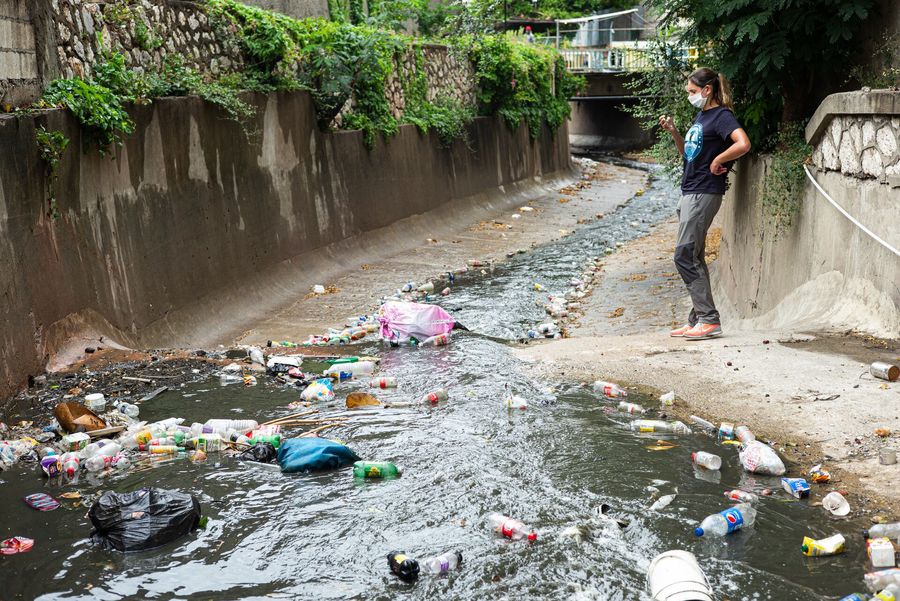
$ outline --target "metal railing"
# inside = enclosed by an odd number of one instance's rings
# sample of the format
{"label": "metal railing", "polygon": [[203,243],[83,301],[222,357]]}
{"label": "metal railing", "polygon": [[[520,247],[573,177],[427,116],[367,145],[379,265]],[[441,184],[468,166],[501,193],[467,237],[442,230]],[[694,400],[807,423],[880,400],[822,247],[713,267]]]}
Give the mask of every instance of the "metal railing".
{"label": "metal railing", "polygon": [[[596,72],[603,72],[612,73],[646,71],[658,66],[659,59],[646,49],[636,48],[617,48],[570,48],[558,50],[564,59],[568,71],[581,73]],[[692,48],[678,50],[679,59],[690,62],[697,57],[697,50]]]}

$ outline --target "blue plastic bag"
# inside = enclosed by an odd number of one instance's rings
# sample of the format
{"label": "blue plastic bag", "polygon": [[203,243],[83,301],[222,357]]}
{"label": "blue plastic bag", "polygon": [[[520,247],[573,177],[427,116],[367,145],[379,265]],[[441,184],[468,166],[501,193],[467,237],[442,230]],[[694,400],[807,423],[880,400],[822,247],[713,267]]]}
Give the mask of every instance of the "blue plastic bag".
{"label": "blue plastic bag", "polygon": [[349,447],[327,439],[315,437],[306,437],[284,440],[278,451],[277,459],[283,473],[308,472],[336,469],[351,464],[360,459]]}

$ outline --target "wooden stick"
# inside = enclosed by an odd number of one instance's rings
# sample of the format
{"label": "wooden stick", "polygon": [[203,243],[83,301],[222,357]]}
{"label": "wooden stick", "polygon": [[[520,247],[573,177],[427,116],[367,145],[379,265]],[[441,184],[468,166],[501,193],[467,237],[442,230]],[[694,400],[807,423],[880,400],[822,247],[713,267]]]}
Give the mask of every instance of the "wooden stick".
{"label": "wooden stick", "polygon": [[312,414],[318,412],[318,409],[313,409],[313,410],[302,412],[297,413],[284,416],[265,422],[260,425],[273,425],[280,422],[285,421]]}
{"label": "wooden stick", "polygon": [[311,437],[315,436],[320,432],[326,429],[340,425],[342,424],[336,423],[332,423],[330,424],[326,424],[316,428],[308,431],[301,435],[301,437]]}
{"label": "wooden stick", "polygon": [[135,377],[127,376],[122,376],[123,380],[140,382],[145,383],[153,383],[153,380],[148,378]]}

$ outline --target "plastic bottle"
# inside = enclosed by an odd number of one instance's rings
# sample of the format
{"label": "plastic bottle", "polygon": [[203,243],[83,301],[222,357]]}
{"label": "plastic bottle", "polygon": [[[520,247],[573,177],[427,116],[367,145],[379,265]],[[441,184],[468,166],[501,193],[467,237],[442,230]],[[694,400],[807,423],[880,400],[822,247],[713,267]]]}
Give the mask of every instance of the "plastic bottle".
{"label": "plastic bottle", "polygon": [[804,537],[801,546],[801,550],[805,556],[827,556],[842,553],[844,550],[845,539],[841,534],[837,534],[824,539],[816,540],[809,537]]}
{"label": "plastic bottle", "polygon": [[194,449],[202,450],[207,453],[222,451],[223,444],[221,435],[217,432],[212,433],[205,433],[200,435],[192,440]]}
{"label": "plastic bottle", "polygon": [[379,389],[396,388],[397,386],[397,379],[393,377],[383,377],[379,378],[374,378],[367,383],[370,388],[381,388]]}
{"label": "plastic bottle", "polygon": [[[260,432],[250,437],[250,444],[253,445],[260,443],[270,443],[276,450],[281,446],[282,440],[281,434],[277,433],[273,433],[269,434]],[[208,451],[211,449],[205,449]]]}
{"label": "plastic bottle", "polygon": [[864,575],[864,581],[868,589],[873,592],[881,590],[893,584],[900,585],[900,568],[891,568],[889,569],[876,571],[868,573]]}
{"label": "plastic bottle", "polygon": [[593,385],[593,390],[596,392],[601,394],[608,399],[624,398],[628,396],[626,391],[621,388],[617,385],[613,383],[597,380]]}
{"label": "plastic bottle", "polygon": [[870,597],[862,593],[853,593],[849,595],[840,599],[839,601],[869,601]]}
{"label": "plastic bottle", "polygon": [[418,292],[431,293],[433,292],[435,288],[433,282],[428,281],[422,285],[418,286],[417,290]]}
{"label": "plastic bottle", "polygon": [[462,554],[458,551],[449,551],[438,556],[429,558],[423,561],[421,565],[425,572],[433,574],[442,574],[456,569],[462,561]]}
{"label": "plastic bottle", "polygon": [[756,494],[737,489],[724,492],[725,497],[733,501],[737,501],[741,503],[745,503],[754,504],[758,502],[759,498]]}
{"label": "plastic bottle", "polygon": [[84,461],[83,466],[87,471],[94,472],[100,471],[108,467],[110,467],[114,464],[115,456],[99,455],[95,455]]}
{"label": "plastic bottle", "polygon": [[448,345],[451,341],[451,335],[448,333],[443,333],[425,339],[421,344],[423,346],[441,346]]}
{"label": "plastic bottle", "polygon": [[347,378],[341,378],[342,373],[350,374],[352,378],[354,376],[372,374],[375,370],[376,366],[374,362],[370,361],[358,361],[353,363],[337,364],[330,367],[324,372],[324,376],[331,376],[343,379]]}
{"label": "plastic bottle", "polygon": [[258,428],[259,424],[254,420],[213,419],[205,421],[204,426],[211,428],[210,432],[215,432],[224,433],[229,430],[233,430],[237,432],[249,432]]}
{"label": "plastic bottle", "polygon": [[82,459],[88,459],[98,455],[111,456],[116,455],[121,450],[121,446],[117,443],[109,440],[99,440],[87,446],[81,452]]}
{"label": "plastic bottle", "polygon": [[80,468],[80,460],[76,452],[68,452],[60,457],[61,469],[63,473],[65,473],[68,478],[73,478]]}
{"label": "plastic bottle", "polygon": [[423,403],[437,404],[439,402],[448,400],[449,396],[446,390],[442,388],[440,388],[430,392],[423,396],[420,402]]}
{"label": "plastic bottle", "polygon": [[125,415],[130,418],[134,419],[138,417],[140,411],[138,406],[130,403],[123,402],[118,404],[117,408],[119,412]]}
{"label": "plastic bottle", "polygon": [[748,426],[742,425],[738,426],[734,430],[734,437],[741,442],[746,444],[757,439]]}
{"label": "plastic bottle", "polygon": [[755,521],[756,511],[750,504],[742,503],[721,512],[707,516],[695,530],[696,537],[709,536],[724,536],[733,532],[746,526],[752,526]]}
{"label": "plastic bottle", "polygon": [[698,416],[692,415],[688,418],[695,424],[701,426],[701,427],[710,431],[716,431],[716,426],[712,423]]}
{"label": "plastic bottle", "polygon": [[624,412],[631,414],[642,414],[646,412],[646,409],[645,409],[639,405],[623,401],[618,404],[618,410]]}
{"label": "plastic bottle", "polygon": [[219,379],[220,385],[225,386],[231,384],[238,384],[243,383],[243,378],[241,375],[229,374],[220,374]]}
{"label": "plastic bottle", "polygon": [[387,557],[389,566],[392,572],[404,582],[413,582],[419,577],[419,564],[415,559],[409,558],[403,553],[398,551],[392,551]]}
{"label": "plastic bottle", "polygon": [[690,434],[692,430],[680,421],[671,422],[667,422],[659,420],[633,420],[630,426],[633,431],[644,433],[663,433],[686,434]]}
{"label": "plastic bottle", "polygon": [[254,363],[264,366],[266,365],[265,357],[262,350],[259,347],[252,346],[247,349],[247,354],[253,364]]}
{"label": "plastic bottle", "polygon": [[522,522],[498,513],[492,513],[488,515],[488,524],[490,528],[508,538],[515,540],[521,540],[525,538],[530,541],[537,540],[537,534],[526,527]]}
{"label": "plastic bottle", "polygon": [[692,460],[697,465],[710,470],[720,470],[722,463],[721,457],[711,453],[700,451],[692,453]]}
{"label": "plastic bottle", "polygon": [[890,584],[874,596],[872,601],[897,601],[900,597],[900,585]]}
{"label": "plastic bottle", "polygon": [[864,538],[878,538],[885,537],[893,539],[900,537],[900,522],[893,522],[895,523],[876,524],[863,531]]}
{"label": "plastic bottle", "polygon": [[401,470],[394,464],[390,462],[364,461],[356,461],[353,466],[353,474],[355,478],[392,478],[401,475]]}
{"label": "plastic bottle", "polygon": [[150,454],[162,455],[171,454],[177,454],[185,451],[185,448],[174,445],[161,445],[157,446],[153,446],[149,447]]}

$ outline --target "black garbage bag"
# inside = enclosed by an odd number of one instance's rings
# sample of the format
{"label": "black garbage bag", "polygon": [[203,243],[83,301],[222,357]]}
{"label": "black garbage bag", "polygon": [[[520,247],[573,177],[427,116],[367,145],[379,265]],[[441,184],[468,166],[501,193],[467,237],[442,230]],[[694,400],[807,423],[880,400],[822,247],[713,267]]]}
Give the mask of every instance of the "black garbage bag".
{"label": "black garbage bag", "polygon": [[91,539],[95,543],[121,551],[135,551],[149,549],[166,544],[190,532],[198,526],[201,516],[199,501],[189,493],[153,488],[143,488],[129,493],[105,492],[91,507],[88,514],[94,529],[91,533]]}
{"label": "black garbage bag", "polygon": [[240,460],[247,461],[251,461],[263,463],[270,463],[276,459],[277,453],[273,445],[266,442],[261,442],[256,444],[241,453],[238,457]]}

